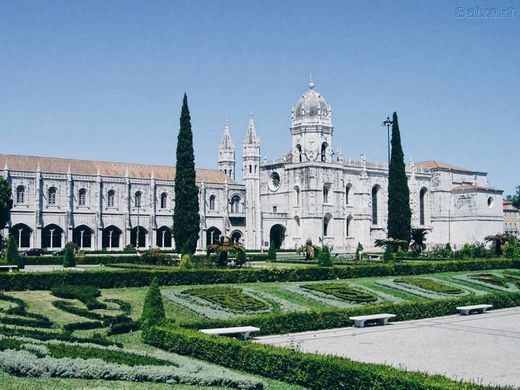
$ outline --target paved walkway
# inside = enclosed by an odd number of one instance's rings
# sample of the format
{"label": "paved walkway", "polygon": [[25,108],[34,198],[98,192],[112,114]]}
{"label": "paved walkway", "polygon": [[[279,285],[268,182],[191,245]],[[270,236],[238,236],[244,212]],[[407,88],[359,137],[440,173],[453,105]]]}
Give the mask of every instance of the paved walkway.
{"label": "paved walkway", "polygon": [[345,328],[254,338],[257,342],[282,346],[293,345],[306,352],[337,355],[359,361],[386,364],[405,369],[443,375],[459,380],[463,380],[486,384],[520,386],[520,308],[512,308],[492,311],[479,315],[463,316],[459,315],[412,321],[398,322],[385,326],[377,326],[365,328]]}

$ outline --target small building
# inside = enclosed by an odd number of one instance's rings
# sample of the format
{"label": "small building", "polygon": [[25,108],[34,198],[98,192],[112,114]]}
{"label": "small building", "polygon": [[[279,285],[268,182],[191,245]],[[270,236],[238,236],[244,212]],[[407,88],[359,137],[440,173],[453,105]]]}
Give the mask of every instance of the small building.
{"label": "small building", "polygon": [[504,222],[504,233],[514,235],[520,238],[520,209],[513,206],[512,202],[508,200],[503,200]]}

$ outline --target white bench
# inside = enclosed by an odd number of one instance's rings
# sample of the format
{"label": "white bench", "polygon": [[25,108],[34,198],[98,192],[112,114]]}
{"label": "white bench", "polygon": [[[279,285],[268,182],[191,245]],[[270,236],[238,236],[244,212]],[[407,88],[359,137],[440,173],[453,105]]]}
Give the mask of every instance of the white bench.
{"label": "white bench", "polygon": [[234,327],[222,328],[204,329],[200,329],[199,331],[206,334],[213,335],[217,335],[238,334],[242,334],[245,341],[249,337],[252,332],[260,331],[260,328],[249,326],[243,327]]}
{"label": "white bench", "polygon": [[3,265],[1,266],[0,267],[0,272],[14,272],[19,270],[19,267],[16,265]]}
{"label": "white bench", "polygon": [[463,315],[469,315],[471,311],[472,312],[475,312],[480,314],[493,307],[493,305],[489,304],[482,304],[478,305],[462,306],[455,308]]}
{"label": "white bench", "polygon": [[378,324],[383,325],[387,325],[389,319],[396,317],[396,315],[392,314],[384,313],[380,313],[382,314],[367,315],[363,316],[358,316],[350,317],[349,319],[354,321],[354,325],[355,327],[359,327],[361,328],[365,326],[365,322],[368,321],[376,321]]}

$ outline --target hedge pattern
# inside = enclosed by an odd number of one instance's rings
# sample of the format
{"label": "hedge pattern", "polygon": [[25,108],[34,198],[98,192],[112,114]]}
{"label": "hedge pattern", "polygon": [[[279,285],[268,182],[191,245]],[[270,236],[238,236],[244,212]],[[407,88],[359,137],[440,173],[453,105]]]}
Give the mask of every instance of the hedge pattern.
{"label": "hedge pattern", "polygon": [[4,291],[47,290],[59,285],[90,285],[101,288],[141,287],[148,286],[153,278],[157,277],[160,285],[180,285],[267,282],[287,282],[344,279],[363,277],[414,275],[430,273],[513,268],[520,268],[520,260],[496,259],[486,260],[452,261],[444,261],[409,263],[393,263],[347,266],[327,267],[312,267],[268,269],[219,269],[185,270],[178,269],[166,270],[134,270],[79,272],[66,272],[60,271],[41,273],[0,273],[0,286]]}
{"label": "hedge pattern", "polygon": [[403,303],[387,303],[342,309],[336,309],[321,311],[289,312],[285,313],[260,315],[234,318],[226,320],[204,320],[180,324],[186,328],[197,329],[242,326],[253,326],[261,328],[257,335],[280,334],[325,329],[340,328],[354,325],[349,317],[353,316],[383,313],[391,313],[396,314],[395,321],[401,321],[436,317],[455,314],[457,306],[461,306],[477,304],[492,304],[494,309],[520,306],[520,292],[513,293],[496,293],[484,295],[474,295],[442,300],[420,300]]}

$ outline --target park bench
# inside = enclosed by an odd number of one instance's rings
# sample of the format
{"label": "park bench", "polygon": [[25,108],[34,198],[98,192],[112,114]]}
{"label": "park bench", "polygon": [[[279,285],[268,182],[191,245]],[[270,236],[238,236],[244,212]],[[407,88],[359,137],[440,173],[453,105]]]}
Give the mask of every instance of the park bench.
{"label": "park bench", "polygon": [[389,319],[396,317],[396,315],[392,314],[384,313],[380,313],[382,314],[367,315],[363,316],[358,316],[350,317],[349,319],[354,321],[354,325],[355,327],[359,327],[361,328],[365,326],[365,322],[369,321],[370,322],[375,322],[378,324],[383,325],[387,325]]}
{"label": "park bench", "polygon": [[487,309],[489,309],[494,305],[488,304],[478,304],[480,305],[461,306],[455,308],[463,315],[469,315],[471,311],[472,312],[480,314],[484,313]]}
{"label": "park bench", "polygon": [[14,272],[19,270],[19,269],[17,265],[1,265],[0,268],[0,272]]}
{"label": "park bench", "polygon": [[250,333],[260,331],[260,328],[249,326],[245,326],[243,327],[234,327],[222,328],[204,329],[200,329],[199,331],[206,334],[213,335],[224,335],[241,334],[244,340],[249,339]]}

